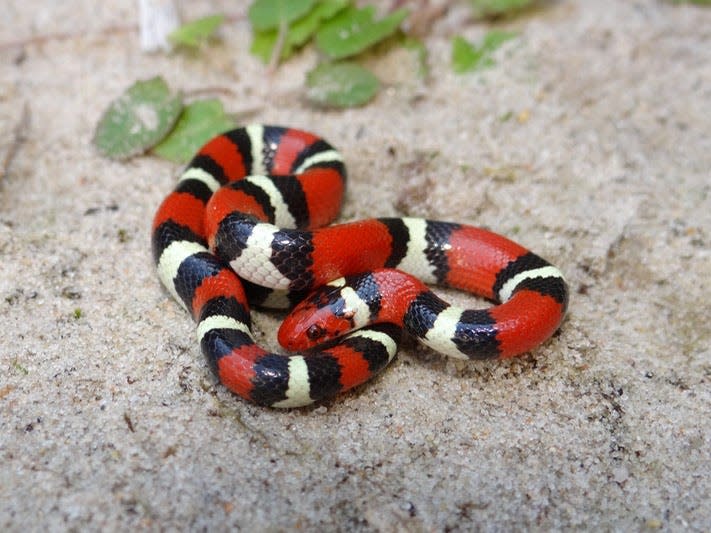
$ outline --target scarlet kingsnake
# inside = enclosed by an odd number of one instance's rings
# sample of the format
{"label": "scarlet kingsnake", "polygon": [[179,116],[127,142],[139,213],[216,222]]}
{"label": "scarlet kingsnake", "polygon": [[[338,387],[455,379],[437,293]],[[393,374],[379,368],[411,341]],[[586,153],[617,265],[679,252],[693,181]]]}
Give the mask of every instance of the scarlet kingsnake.
{"label": "scarlet kingsnake", "polygon": [[[323,227],[337,217],[345,187],[346,173],[341,155],[327,142],[308,132],[274,126],[252,125],[219,135],[203,146],[185,169],[175,190],[165,199],[155,215],[152,238],[154,257],[161,281],[176,300],[194,316],[200,347],[222,383],[239,395],[264,406],[300,407],[363,383],[385,367],[394,356],[402,328],[436,350],[460,358],[510,357],[530,350],[548,338],[561,323],[567,307],[568,289],[560,271],[538,256],[506,238],[486,230],[460,224],[412,218],[381,218]],[[255,305],[276,307],[296,302],[318,287],[284,322],[278,340],[288,348],[310,349],[315,343],[330,340],[326,347],[299,355],[281,355],[258,347],[252,336],[248,299]],[[465,310],[449,305],[427,289],[422,282],[453,286],[501,303],[487,309]],[[378,322],[336,341],[331,339],[372,321]]]}

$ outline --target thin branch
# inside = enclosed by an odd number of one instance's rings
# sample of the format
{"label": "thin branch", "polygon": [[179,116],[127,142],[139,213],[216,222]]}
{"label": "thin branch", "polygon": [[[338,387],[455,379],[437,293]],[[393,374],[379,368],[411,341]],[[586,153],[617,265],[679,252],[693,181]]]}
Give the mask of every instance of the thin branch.
{"label": "thin branch", "polygon": [[236,97],[236,92],[232,89],[227,87],[211,86],[207,86],[183,91],[183,95],[188,98],[193,97],[199,97],[205,95],[219,94],[230,97]]}
{"label": "thin branch", "polygon": [[280,22],[277,38],[273,48],[272,53],[267,68],[267,72],[269,75],[273,74],[276,70],[282,55],[285,42],[288,30],[288,25],[286,21],[282,19]]}

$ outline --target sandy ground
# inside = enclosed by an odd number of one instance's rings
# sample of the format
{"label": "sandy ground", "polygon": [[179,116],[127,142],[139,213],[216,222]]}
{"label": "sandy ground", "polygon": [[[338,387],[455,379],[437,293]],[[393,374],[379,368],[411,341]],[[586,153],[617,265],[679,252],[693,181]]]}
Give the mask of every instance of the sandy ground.
{"label": "sandy ground", "polygon": [[[495,69],[458,77],[449,68],[449,42],[455,32],[478,40],[488,28],[465,21],[459,8],[436,24],[427,39],[432,72],[425,83],[413,76],[408,57],[393,51],[377,65],[388,86],[373,103],[359,110],[328,112],[311,108],[303,99],[303,75],[317,59],[309,50],[267,79],[262,65],[248,54],[249,30],[243,16],[225,28],[223,42],[203,55],[144,55],[138,49],[135,2],[11,1],[0,21],[0,157],[5,158],[26,105],[30,121],[0,189],[0,530],[226,529],[408,531],[548,529],[707,530],[711,527],[710,324],[711,10],[656,1],[560,1],[511,24],[522,36],[500,52]],[[534,352],[512,362],[456,363],[407,341],[392,366],[372,383],[317,407],[284,412],[255,407],[230,394],[212,377],[195,341],[193,323],[158,284],[149,251],[149,225],[155,208],[172,187],[179,167],[149,156],[118,164],[99,157],[89,141],[102,110],[134,80],[159,75],[186,92],[217,87],[228,109],[241,114],[239,119],[312,128],[344,152],[352,179],[343,219],[406,214],[486,225],[519,241],[562,268],[573,288],[570,312],[558,335]],[[192,2],[186,16],[246,10],[226,1]],[[255,315],[257,335],[273,347],[279,315]],[[460,304],[471,298],[449,292]]]}

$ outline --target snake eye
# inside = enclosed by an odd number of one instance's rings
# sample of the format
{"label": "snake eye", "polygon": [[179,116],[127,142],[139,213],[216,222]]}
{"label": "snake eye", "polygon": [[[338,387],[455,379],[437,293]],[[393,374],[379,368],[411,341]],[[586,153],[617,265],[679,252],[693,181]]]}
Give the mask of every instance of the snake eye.
{"label": "snake eye", "polygon": [[308,339],[313,341],[317,340],[321,338],[326,334],[326,329],[321,326],[317,324],[313,324],[306,330],[306,335]]}

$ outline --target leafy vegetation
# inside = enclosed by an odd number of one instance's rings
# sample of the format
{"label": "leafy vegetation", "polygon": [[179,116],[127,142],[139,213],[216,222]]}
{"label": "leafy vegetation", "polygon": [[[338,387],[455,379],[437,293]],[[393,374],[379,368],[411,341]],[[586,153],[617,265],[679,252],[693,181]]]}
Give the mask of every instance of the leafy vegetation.
{"label": "leafy vegetation", "polygon": [[166,138],[153,148],[154,153],[166,159],[179,163],[184,163],[209,139],[223,132],[236,127],[236,121],[225,113],[222,103],[216,99],[205,99],[196,101],[186,106],[174,128]]}
{"label": "leafy vegetation", "polygon": [[325,63],[318,66],[307,74],[307,97],[315,103],[327,106],[338,107],[351,107],[365,104],[375,95],[379,88],[380,84],[379,80],[368,70],[356,63],[350,62],[339,62],[337,63]]}
{"label": "leafy vegetation", "polygon": [[[278,60],[285,60],[292,56],[296,51],[310,40],[321,26],[323,22],[330,19],[349,5],[349,0],[323,0],[303,17],[287,27],[284,33]],[[253,25],[254,34],[250,52],[266,63],[270,61],[272,57],[279,38],[279,30],[275,28],[264,30],[256,30]]]}
{"label": "leafy vegetation", "polygon": [[94,137],[94,143],[101,153],[109,158],[123,160],[152,149],[153,153],[171,161],[183,163],[203,144],[210,138],[236,126],[235,120],[225,113],[221,101],[214,99],[199,100],[184,106],[181,94],[172,92],[163,78],[157,77],[150,80],[136,82],[112,103],[101,118]]}
{"label": "leafy vegetation", "polygon": [[314,6],[316,0],[255,0],[251,5],[249,9],[248,16],[253,28],[257,31],[263,31],[278,28],[285,24],[289,24],[307,14]]}
{"label": "leafy vegetation", "polygon": [[455,37],[452,43],[452,50],[451,54],[452,66],[455,72],[462,73],[490,67],[495,64],[492,54],[505,42],[516,37],[516,33],[494,30],[486,34],[481,44],[477,46],[471,43],[459,36]]}
{"label": "leafy vegetation", "polygon": [[324,0],[315,3],[303,1],[291,3],[289,12],[284,6],[277,8],[278,0],[254,0],[248,15],[253,29],[253,39],[250,52],[272,67],[292,56],[298,49],[313,41],[328,61],[316,66],[306,77],[308,99],[319,106],[345,107],[361,105],[373,98],[381,85],[374,75],[363,67],[352,63],[341,65],[340,61],[347,59],[351,60],[396,33],[401,24],[409,13],[402,8],[381,18],[377,18],[374,6],[356,7],[352,0]]}
{"label": "leafy vegetation", "polygon": [[[380,80],[358,61],[368,53],[371,58],[383,49],[377,46],[384,41],[411,50],[416,56],[417,75],[424,78],[428,73],[427,49],[421,40],[403,33],[400,28],[410,13],[404,8],[380,16],[373,5],[356,4],[355,0],[253,0],[248,11],[253,37],[250,52],[274,69],[304,46],[312,44],[320,51],[321,62],[306,74],[306,96],[314,105],[339,108],[363,105],[375,97],[381,86]],[[225,113],[221,102],[215,99],[197,100],[186,105],[180,92],[172,91],[161,77],[136,82],[110,104],[97,125],[93,141],[101,154],[114,159],[126,159],[150,150],[155,154],[175,162],[184,162],[209,138],[236,125],[234,118]],[[517,35],[502,31],[490,31],[478,45],[457,36],[452,41],[451,62],[454,71],[460,73],[474,71],[494,65],[493,53],[505,42]],[[188,22],[169,35],[170,41],[178,48],[198,48],[209,42],[225,21],[225,15],[215,14]],[[469,0],[475,15],[498,16],[507,15],[531,5],[536,0]],[[711,0],[685,0],[707,5]]]}
{"label": "leafy vegetation", "polygon": [[373,46],[394,33],[408,14],[406,10],[400,9],[379,20],[375,20],[375,7],[367,6],[361,9],[351,7],[345,10],[324,25],[316,34],[316,44],[319,49],[330,58],[336,60],[354,56]]}
{"label": "leafy vegetation", "polygon": [[537,0],[469,0],[475,15],[483,17],[498,17],[510,15],[533,4]]}
{"label": "leafy vegetation", "polygon": [[210,15],[182,25],[168,36],[169,40],[175,45],[196,48],[205,43],[213,36],[215,32],[224,21],[225,17],[222,15]]}
{"label": "leafy vegetation", "polygon": [[181,95],[173,92],[162,78],[156,77],[149,80],[136,82],[111,104],[100,120],[94,136],[94,143],[102,154],[113,159],[125,159],[144,152],[161,141],[173,127],[181,113],[183,105]]}

